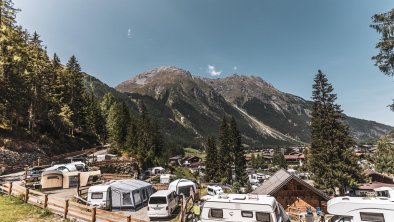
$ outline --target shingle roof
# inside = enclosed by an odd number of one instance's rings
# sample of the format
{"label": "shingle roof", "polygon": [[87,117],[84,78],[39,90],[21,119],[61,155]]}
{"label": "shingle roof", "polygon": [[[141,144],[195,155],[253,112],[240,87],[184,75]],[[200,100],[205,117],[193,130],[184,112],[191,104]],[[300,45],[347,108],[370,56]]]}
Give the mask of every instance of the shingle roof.
{"label": "shingle roof", "polygon": [[289,173],[286,170],[282,169],[278,171],[260,186],[255,189],[252,193],[253,194],[269,195],[273,195],[278,191],[285,185],[290,181],[293,179],[305,186],[312,191],[318,195],[326,200],[329,200],[330,198],[329,196],[323,193],[323,192],[312,186],[298,177],[294,175]]}

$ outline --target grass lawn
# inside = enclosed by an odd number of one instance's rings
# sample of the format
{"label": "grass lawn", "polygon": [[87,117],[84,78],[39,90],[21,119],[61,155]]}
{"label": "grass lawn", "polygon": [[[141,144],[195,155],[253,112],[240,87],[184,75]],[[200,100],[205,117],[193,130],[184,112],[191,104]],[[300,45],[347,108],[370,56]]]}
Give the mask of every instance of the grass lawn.
{"label": "grass lawn", "polygon": [[15,221],[23,222],[43,222],[47,221],[54,222],[63,221],[61,218],[54,215],[50,212],[46,210],[39,208],[29,204],[26,204],[21,200],[15,197],[9,196],[0,195],[0,222],[17,222]]}
{"label": "grass lawn", "polygon": [[185,156],[196,156],[202,159],[203,160],[205,160],[206,154],[205,152],[202,152],[197,149],[191,148],[184,148],[185,154]]}

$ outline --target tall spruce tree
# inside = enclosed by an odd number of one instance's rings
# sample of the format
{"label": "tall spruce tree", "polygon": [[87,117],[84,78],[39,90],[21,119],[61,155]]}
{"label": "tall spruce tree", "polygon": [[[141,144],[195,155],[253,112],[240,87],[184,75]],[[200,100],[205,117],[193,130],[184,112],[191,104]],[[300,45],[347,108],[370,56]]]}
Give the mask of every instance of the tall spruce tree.
{"label": "tall spruce tree", "polygon": [[394,144],[392,143],[392,139],[388,136],[383,136],[378,142],[377,151],[375,155],[374,156],[374,163],[376,171],[387,174],[392,175],[394,175]]}
{"label": "tall spruce tree", "polygon": [[232,154],[232,151],[230,147],[230,134],[229,127],[227,121],[225,117],[224,116],[220,127],[219,138],[220,146],[219,144],[218,156],[218,160],[219,166],[218,170],[219,174],[221,177],[221,182],[224,182],[230,184],[232,183],[232,164],[233,162],[231,154]]}
{"label": "tall spruce tree", "polygon": [[[394,31],[393,26],[394,28],[394,8],[385,13],[375,14],[372,18],[372,24],[369,26],[381,35],[380,39],[376,45],[376,47],[379,51],[378,55],[371,57],[375,61],[375,65],[378,66],[379,70],[385,74],[385,75],[392,76],[394,75]],[[391,110],[394,111],[394,102],[390,106]]]}
{"label": "tall spruce tree", "polygon": [[234,162],[235,170],[235,180],[240,183],[241,186],[245,186],[248,178],[246,172],[246,164],[243,146],[242,145],[241,135],[237,127],[236,122],[234,117],[232,117],[230,123],[229,129],[230,135],[230,149],[232,152],[232,158]]}
{"label": "tall spruce tree", "polygon": [[217,182],[218,175],[217,171],[219,167],[218,162],[219,156],[218,158],[216,143],[214,137],[208,137],[206,147],[206,181],[211,182]]}
{"label": "tall spruce tree", "polygon": [[127,137],[128,127],[130,123],[130,114],[125,104],[116,102],[110,108],[107,120],[107,127],[111,146],[114,150],[119,152],[125,149],[125,146]]}
{"label": "tall spruce tree", "polygon": [[335,191],[335,188],[339,188],[342,195],[346,188],[356,185],[362,178],[360,174],[361,170],[353,154],[352,149],[354,142],[352,138],[349,134],[349,127],[345,124],[345,120],[339,105],[335,103],[337,98],[332,86],[328,81],[325,75],[319,70],[314,79],[312,98],[313,98],[313,106],[311,124],[311,146],[308,158],[308,168],[312,174],[312,178],[317,186],[322,189]]}

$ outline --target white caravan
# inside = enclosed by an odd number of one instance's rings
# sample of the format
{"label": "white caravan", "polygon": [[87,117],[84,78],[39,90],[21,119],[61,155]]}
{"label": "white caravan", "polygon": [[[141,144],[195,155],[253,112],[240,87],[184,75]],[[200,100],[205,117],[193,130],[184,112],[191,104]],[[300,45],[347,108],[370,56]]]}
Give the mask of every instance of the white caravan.
{"label": "white caravan", "polygon": [[274,197],[265,195],[237,194],[222,194],[213,197],[205,202],[202,207],[201,216],[201,222],[233,221],[252,222],[260,221],[263,222],[288,222],[289,218],[282,206],[278,203]]}
{"label": "white caravan", "polygon": [[190,195],[190,190],[193,190],[191,191],[196,192],[196,184],[193,182],[187,179],[178,179],[176,180],[175,180],[169,184],[169,188],[167,189],[174,191],[179,195],[182,193],[185,197],[189,197],[191,194]]}
{"label": "white caravan", "polygon": [[100,209],[110,209],[111,207],[111,189],[110,185],[106,184],[101,184],[103,185],[98,185],[90,187],[88,193],[87,201],[91,206],[96,207]]}
{"label": "white caravan", "polygon": [[326,222],[385,222],[392,221],[394,217],[394,203],[389,198],[385,197],[337,197],[328,201],[328,205],[327,210],[329,214],[336,215]]}
{"label": "white caravan", "polygon": [[214,196],[217,195],[224,193],[222,188],[220,186],[214,185],[208,185],[207,187],[207,191],[208,195]]}
{"label": "white caravan", "polygon": [[170,217],[175,209],[178,207],[178,195],[174,192],[176,191],[166,190],[160,190],[150,196],[148,204],[148,217],[151,218],[163,218]]}

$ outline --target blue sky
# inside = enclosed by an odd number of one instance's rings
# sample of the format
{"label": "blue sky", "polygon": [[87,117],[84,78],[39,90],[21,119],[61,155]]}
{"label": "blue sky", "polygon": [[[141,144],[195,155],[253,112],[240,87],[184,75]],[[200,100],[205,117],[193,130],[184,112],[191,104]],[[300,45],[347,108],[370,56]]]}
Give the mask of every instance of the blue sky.
{"label": "blue sky", "polygon": [[235,73],[260,76],[281,90],[310,100],[313,77],[319,68],[327,75],[338,94],[338,102],[347,114],[360,118],[373,120],[394,126],[394,114],[386,107],[394,97],[394,77],[388,77],[379,72],[370,58],[378,52],[374,47],[380,37],[369,26],[373,14],[387,11],[394,7],[394,1],[384,0],[337,0],[327,1],[305,0],[260,0],[239,1],[231,0],[113,0],[14,0],[16,7],[22,10],[17,17],[18,22],[31,32],[38,31],[50,54],[57,52],[64,63],[74,53],[77,57],[84,71],[97,77],[111,86],[115,86],[121,82],[141,72],[160,66],[177,66],[190,71],[194,74],[214,78],[227,76]]}

